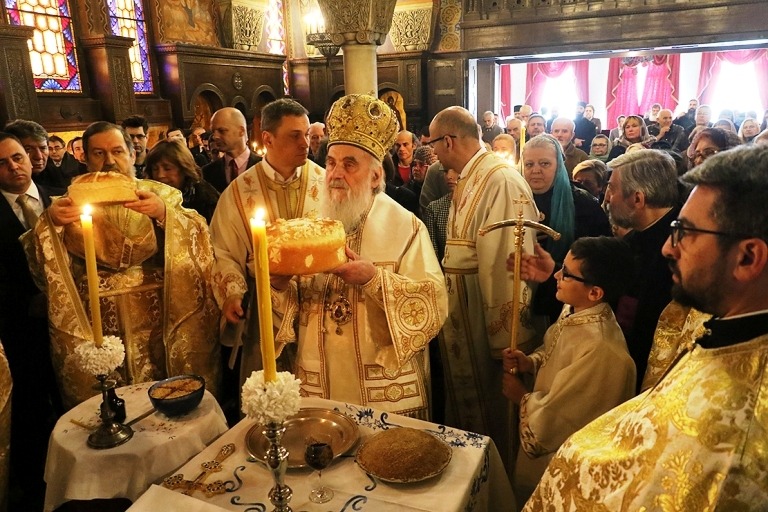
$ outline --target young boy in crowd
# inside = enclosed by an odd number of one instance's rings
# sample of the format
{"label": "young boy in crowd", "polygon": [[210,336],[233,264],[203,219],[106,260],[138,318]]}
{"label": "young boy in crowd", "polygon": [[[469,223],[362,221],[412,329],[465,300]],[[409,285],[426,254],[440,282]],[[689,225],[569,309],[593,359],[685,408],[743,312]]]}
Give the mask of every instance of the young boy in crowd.
{"label": "young boy in crowd", "polygon": [[[521,446],[516,460],[514,483],[518,504],[522,507],[536,486],[554,453],[569,436],[597,417],[634,396],[636,370],[621,330],[609,305],[621,295],[633,277],[633,258],[629,246],[619,239],[608,237],[593,237],[576,239],[556,275],[557,282],[556,298],[565,304],[558,321],[547,330],[543,345],[528,357],[520,351],[504,350],[504,369],[503,392],[506,397],[520,406],[519,427]],[[534,391],[529,391],[518,376],[519,372],[533,374],[535,378]]]}

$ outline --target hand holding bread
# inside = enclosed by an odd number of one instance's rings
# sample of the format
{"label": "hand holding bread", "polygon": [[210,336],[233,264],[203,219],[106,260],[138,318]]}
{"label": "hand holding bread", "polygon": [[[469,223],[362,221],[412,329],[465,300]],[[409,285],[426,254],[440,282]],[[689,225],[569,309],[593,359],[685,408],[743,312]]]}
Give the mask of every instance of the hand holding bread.
{"label": "hand holding bread", "polygon": [[345,283],[355,285],[363,285],[369,282],[376,274],[376,266],[370,261],[361,259],[357,254],[348,247],[346,247],[346,254],[348,258],[347,262],[329,272],[339,276]]}
{"label": "hand holding bread", "polygon": [[55,226],[63,226],[79,220],[82,210],[81,206],[74,205],[72,199],[68,197],[60,197],[53,201],[48,210],[48,214]]}
{"label": "hand holding bread", "polygon": [[146,190],[136,190],[136,194],[139,198],[133,201],[124,203],[123,206],[130,209],[148,216],[153,219],[163,222],[166,214],[166,207],[164,201],[153,192]]}

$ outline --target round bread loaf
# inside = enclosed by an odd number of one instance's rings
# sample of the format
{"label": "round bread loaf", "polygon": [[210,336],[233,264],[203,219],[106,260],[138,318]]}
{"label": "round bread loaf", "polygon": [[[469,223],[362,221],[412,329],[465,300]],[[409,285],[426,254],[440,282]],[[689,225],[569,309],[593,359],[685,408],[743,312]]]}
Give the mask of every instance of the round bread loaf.
{"label": "round bread loaf", "polygon": [[296,218],[294,219],[279,219],[266,227],[270,273],[278,275],[300,275],[324,272],[337,267],[347,261],[345,252],[346,236],[342,223],[332,219]]}
{"label": "round bread loaf", "polygon": [[368,473],[384,481],[404,483],[417,482],[435,476],[444,470],[452,458],[452,450],[448,445],[430,434],[413,428],[403,427],[382,431],[367,439],[357,452],[356,461],[361,468]]}
{"label": "round bread loaf", "polygon": [[119,204],[137,200],[136,187],[136,181],[132,178],[117,172],[90,172],[74,178],[68,188],[68,194],[74,205],[97,204]]}

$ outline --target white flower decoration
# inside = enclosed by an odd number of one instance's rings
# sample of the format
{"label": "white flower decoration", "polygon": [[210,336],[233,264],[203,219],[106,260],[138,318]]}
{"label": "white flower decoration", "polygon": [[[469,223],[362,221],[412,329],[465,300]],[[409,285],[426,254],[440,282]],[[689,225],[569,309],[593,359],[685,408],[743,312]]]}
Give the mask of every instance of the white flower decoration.
{"label": "white flower decoration", "polygon": [[123,364],[125,353],[124,346],[120,338],[116,336],[109,335],[103,337],[103,342],[101,347],[97,347],[92,339],[75,347],[74,351],[74,355],[80,368],[85,372],[95,376],[102,375],[107,375],[111,373],[118,367]]}
{"label": "white flower decoration", "polygon": [[277,380],[273,382],[264,382],[263,371],[254,371],[244,384],[242,390],[242,412],[262,425],[270,422],[283,423],[288,417],[298,413],[300,406],[300,396],[299,391],[301,381],[297,379],[289,372],[277,372]]}

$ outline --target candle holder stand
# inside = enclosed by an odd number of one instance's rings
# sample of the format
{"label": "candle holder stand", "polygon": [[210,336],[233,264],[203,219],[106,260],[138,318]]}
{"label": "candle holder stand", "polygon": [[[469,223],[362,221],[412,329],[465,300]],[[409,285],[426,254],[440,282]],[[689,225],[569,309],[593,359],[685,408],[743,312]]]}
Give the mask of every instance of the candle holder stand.
{"label": "candle holder stand", "polygon": [[275,483],[274,487],[270,491],[268,496],[271,502],[275,507],[274,512],[292,512],[289,503],[292,497],[292,491],[290,487],[284,484],[284,479],[288,464],[288,451],[285,447],[281,445],[281,439],[286,429],[282,422],[266,422],[263,433],[269,442],[269,446],[264,456],[264,460],[267,467],[272,473]]}
{"label": "candle holder stand", "polygon": [[94,386],[94,389],[100,390],[102,394],[102,402],[100,408],[100,417],[102,422],[98,429],[89,435],[87,442],[88,446],[95,449],[106,449],[118,446],[128,441],[133,435],[133,430],[128,426],[114,420],[115,414],[109,404],[107,392],[114,387],[115,383],[107,380],[107,375],[101,374],[96,376],[99,384]]}

